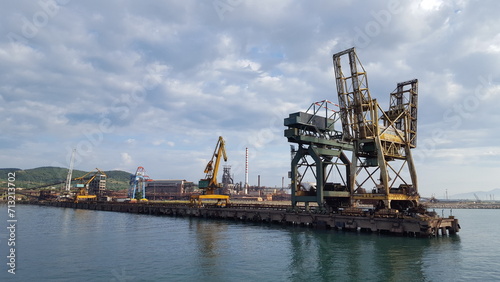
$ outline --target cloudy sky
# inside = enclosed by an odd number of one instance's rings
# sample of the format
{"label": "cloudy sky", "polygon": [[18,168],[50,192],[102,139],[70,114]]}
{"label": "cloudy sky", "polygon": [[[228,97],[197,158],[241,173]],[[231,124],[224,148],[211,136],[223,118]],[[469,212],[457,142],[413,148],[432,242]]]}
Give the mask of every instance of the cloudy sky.
{"label": "cloudy sky", "polygon": [[283,119],[290,113],[306,109],[313,102],[323,100],[337,101],[331,55],[354,45],[368,75],[371,94],[386,109],[389,95],[398,81],[419,78],[419,119],[418,148],[414,150],[421,195],[443,196],[447,188],[449,194],[500,187],[496,177],[500,170],[499,124],[500,120],[500,22],[498,1],[260,1],[239,0],[129,1],[27,0],[3,2],[0,12],[0,116],[0,166],[26,169],[41,166],[68,167],[72,148],[77,148],[75,168],[85,170],[97,168],[105,170],[120,169],[132,172],[142,165],[152,178],[197,180],[203,177],[203,170],[214,149],[219,135],[225,137],[228,157],[236,182],[244,181],[245,147],[250,151],[250,184],[257,184],[257,175],[261,175],[261,185],[281,187],[281,181],[289,169],[290,156],[289,145],[283,135]]}

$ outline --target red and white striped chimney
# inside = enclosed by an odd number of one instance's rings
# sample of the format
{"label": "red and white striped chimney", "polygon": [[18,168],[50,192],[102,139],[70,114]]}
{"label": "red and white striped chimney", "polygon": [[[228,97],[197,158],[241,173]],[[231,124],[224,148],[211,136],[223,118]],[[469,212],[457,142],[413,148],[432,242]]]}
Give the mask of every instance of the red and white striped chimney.
{"label": "red and white striped chimney", "polygon": [[245,191],[248,187],[248,148],[246,148],[246,152],[245,165]]}

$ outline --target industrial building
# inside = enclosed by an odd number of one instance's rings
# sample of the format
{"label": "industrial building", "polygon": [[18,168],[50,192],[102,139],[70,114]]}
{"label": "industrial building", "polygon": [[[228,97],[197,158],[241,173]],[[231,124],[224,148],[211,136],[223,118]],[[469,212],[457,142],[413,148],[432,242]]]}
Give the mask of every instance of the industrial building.
{"label": "industrial building", "polygon": [[156,180],[150,181],[146,183],[146,198],[149,200],[158,200],[177,199],[182,198],[185,194],[193,190],[194,184],[191,182],[184,180],[177,180]]}

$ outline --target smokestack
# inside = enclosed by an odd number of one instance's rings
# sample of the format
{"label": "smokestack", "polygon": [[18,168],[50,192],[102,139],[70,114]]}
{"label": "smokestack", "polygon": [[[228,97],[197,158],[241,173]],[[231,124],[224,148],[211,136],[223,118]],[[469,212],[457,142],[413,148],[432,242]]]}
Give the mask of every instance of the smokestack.
{"label": "smokestack", "polygon": [[248,192],[248,185],[249,187],[248,180],[248,148],[246,148],[245,166],[245,194],[249,193]]}
{"label": "smokestack", "polygon": [[260,175],[258,175],[258,188],[260,188]]}

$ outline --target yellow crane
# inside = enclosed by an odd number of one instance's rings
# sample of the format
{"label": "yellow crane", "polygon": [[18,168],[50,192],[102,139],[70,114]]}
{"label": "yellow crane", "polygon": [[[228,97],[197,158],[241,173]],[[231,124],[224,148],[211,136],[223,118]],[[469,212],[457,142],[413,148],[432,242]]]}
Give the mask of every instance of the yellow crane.
{"label": "yellow crane", "polygon": [[223,186],[217,182],[217,177],[222,157],[227,162],[227,157],[225,147],[225,142],[222,136],[220,135],[211,159],[208,163],[204,171],[206,175],[205,178],[199,181],[199,188],[203,190],[203,195],[193,195],[191,198],[191,203],[200,206],[202,205],[202,199],[213,199],[217,200],[217,205],[224,206],[229,203],[229,196],[225,195],[215,194],[215,190]]}
{"label": "yellow crane", "polygon": [[[105,189],[105,181],[107,176],[104,172],[97,168],[96,170],[89,172],[83,176],[72,179],[81,182],[77,186],[78,190],[76,194],[74,200],[76,204],[80,200],[96,200],[99,192]],[[94,194],[89,194],[89,188],[92,188],[91,191]]]}

